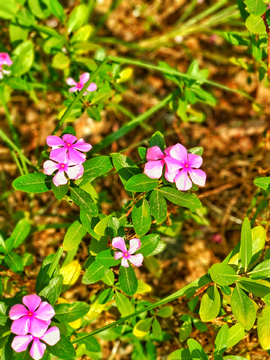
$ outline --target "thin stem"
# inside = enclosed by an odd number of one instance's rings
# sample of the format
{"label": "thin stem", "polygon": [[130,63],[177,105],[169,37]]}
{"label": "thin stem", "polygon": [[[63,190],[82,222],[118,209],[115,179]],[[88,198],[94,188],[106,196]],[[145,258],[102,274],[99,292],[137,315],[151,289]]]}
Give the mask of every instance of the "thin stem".
{"label": "thin stem", "polygon": [[268,77],[270,81],[270,31],[265,14],[263,14],[262,17],[263,20],[265,25],[266,31],[268,35],[268,44],[267,48],[268,52]]}
{"label": "thin stem", "polygon": [[52,263],[51,263],[47,273],[50,278],[51,278],[54,272],[56,267],[58,264],[63,253],[63,248],[64,247],[60,246],[57,251],[53,260]]}

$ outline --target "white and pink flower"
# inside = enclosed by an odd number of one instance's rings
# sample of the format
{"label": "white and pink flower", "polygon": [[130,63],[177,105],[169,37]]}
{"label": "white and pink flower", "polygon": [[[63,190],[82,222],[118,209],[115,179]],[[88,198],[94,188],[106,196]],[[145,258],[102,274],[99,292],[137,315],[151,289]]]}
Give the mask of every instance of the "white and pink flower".
{"label": "white and pink flower", "polygon": [[115,260],[122,258],[121,263],[121,265],[125,267],[129,267],[129,265],[128,261],[134,265],[138,267],[142,265],[143,259],[143,255],[139,253],[140,254],[133,255],[136,251],[140,249],[141,245],[141,241],[139,239],[135,238],[130,240],[129,243],[129,250],[127,250],[126,246],[125,241],[123,238],[119,237],[115,237],[112,241],[112,243],[113,247],[121,250],[121,252],[115,252],[114,256]]}
{"label": "white and pink flower", "polygon": [[4,78],[3,77],[3,74],[10,74],[10,71],[3,69],[3,65],[11,66],[13,63],[11,59],[10,58],[8,53],[0,53],[0,79]]}
{"label": "white and pink flower", "polygon": [[[90,78],[90,74],[89,73],[85,73],[80,76],[80,80],[78,83],[72,78],[67,78],[67,80],[66,81],[69,86],[71,86],[73,87],[69,89],[69,92],[73,92],[80,91],[82,90],[85,84]],[[90,92],[96,91],[95,90],[97,89],[97,85],[95,83],[91,83],[86,90],[83,95],[87,95],[88,90]]]}

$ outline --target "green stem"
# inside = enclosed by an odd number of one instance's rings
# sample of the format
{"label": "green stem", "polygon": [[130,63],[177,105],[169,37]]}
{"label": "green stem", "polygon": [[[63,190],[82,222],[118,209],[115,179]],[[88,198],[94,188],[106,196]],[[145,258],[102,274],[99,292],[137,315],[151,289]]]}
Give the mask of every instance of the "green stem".
{"label": "green stem", "polygon": [[59,247],[51,264],[50,265],[50,266],[47,273],[50,278],[51,278],[54,272],[56,267],[58,264],[63,253],[63,247]]}
{"label": "green stem", "polygon": [[75,344],[79,339],[80,341],[86,338],[97,334],[108,329],[116,326],[144,312],[149,311],[157,307],[161,306],[178,298],[187,295],[188,298],[197,292],[200,288],[210,283],[211,281],[209,277],[206,275],[196,280],[190,284],[181,289],[165,298],[147,307],[137,311],[103,327],[95,330],[90,333],[75,339],[70,342]]}

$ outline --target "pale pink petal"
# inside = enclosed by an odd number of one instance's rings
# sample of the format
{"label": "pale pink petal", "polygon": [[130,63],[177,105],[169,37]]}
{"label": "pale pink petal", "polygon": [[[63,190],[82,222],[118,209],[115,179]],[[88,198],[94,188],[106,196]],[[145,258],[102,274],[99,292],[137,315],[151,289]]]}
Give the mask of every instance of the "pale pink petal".
{"label": "pale pink petal", "polygon": [[115,260],[117,260],[123,257],[123,253],[121,252],[115,252],[114,257]]}
{"label": "pale pink petal", "polygon": [[18,336],[14,337],[13,341],[12,342],[11,346],[14,351],[18,352],[18,353],[26,350],[29,344],[33,339],[33,336],[31,335],[27,335],[23,336]]}
{"label": "pale pink petal", "polygon": [[197,185],[201,186],[205,186],[206,178],[206,173],[203,171],[199,169],[198,170],[193,169],[189,169],[188,171],[192,181]]}
{"label": "pale pink petal", "polygon": [[146,157],[147,161],[151,161],[163,159],[165,156],[161,150],[158,146],[156,146],[149,148],[147,151]]}
{"label": "pale pink petal", "polygon": [[34,313],[34,317],[40,319],[40,320],[44,320],[46,321],[51,319],[55,314],[55,312],[53,308],[48,302],[45,301],[41,303],[39,307]]}
{"label": "pale pink petal", "polygon": [[43,165],[44,171],[46,175],[51,175],[54,171],[58,170],[60,166],[59,164],[54,162],[50,160],[46,160],[48,161],[45,161]]}
{"label": "pale pink petal", "polygon": [[43,335],[48,328],[49,324],[50,324],[50,320],[44,321],[38,319],[33,316],[30,321],[30,330],[29,332],[35,337],[39,337]]}
{"label": "pale pink petal", "polygon": [[30,320],[28,316],[23,316],[23,317],[13,321],[13,322],[11,326],[11,332],[17,335],[25,335],[29,332],[30,324]]}
{"label": "pale pink petal", "polygon": [[182,145],[178,143],[171,148],[170,152],[170,156],[184,163],[188,162],[187,161],[187,152],[186,148]]}
{"label": "pale pink petal", "polygon": [[164,152],[166,156],[170,156],[170,150],[174,147],[172,146],[169,147],[164,150]]}
{"label": "pale pink petal", "polygon": [[119,237],[115,237],[112,241],[112,246],[115,248],[119,249],[123,252],[127,252],[127,250],[125,242],[123,238]]}
{"label": "pale pink petal", "polygon": [[9,312],[9,316],[11,320],[16,320],[23,316],[28,315],[28,311],[23,305],[19,304],[12,306]]}
{"label": "pale pink petal", "polygon": [[89,73],[85,73],[81,75],[80,78],[80,83],[85,84],[90,78],[90,74]]}
{"label": "pale pink petal", "polygon": [[82,139],[80,139],[71,147],[74,149],[79,150],[84,152],[88,152],[92,147],[92,145],[88,143],[84,143],[86,142]]}
{"label": "pale pink petal", "polygon": [[71,144],[75,143],[77,141],[77,137],[71,134],[64,134],[62,138],[66,143]]}
{"label": "pale pink petal", "polygon": [[188,173],[186,168],[185,168],[181,170],[175,178],[176,188],[177,186],[178,190],[185,191],[189,190],[192,186],[192,183],[188,176]]}
{"label": "pale pink petal", "polygon": [[66,83],[70,86],[76,86],[77,84],[75,80],[71,78],[67,78],[66,81]]}
{"label": "pale pink petal", "polygon": [[130,262],[134,265],[138,267],[142,265],[143,259],[143,255],[141,254],[137,254],[135,255],[131,255],[129,259]]}
{"label": "pale pink petal", "polygon": [[128,259],[123,257],[121,261],[121,265],[124,267],[129,267],[129,265],[127,260]]}
{"label": "pale pink petal", "polygon": [[77,87],[77,86],[71,88],[70,87],[69,92],[75,92],[79,90]]}
{"label": "pale pink petal", "polygon": [[173,158],[169,156],[166,156],[164,160],[166,164],[166,169],[168,173],[173,173],[182,168],[183,168],[183,163],[178,160]]}
{"label": "pale pink petal", "polygon": [[178,170],[175,172],[169,173],[167,170],[166,172],[167,168],[166,166],[165,174],[164,174],[167,181],[171,182],[171,183],[175,182],[175,178],[176,176],[179,172],[179,170]]}
{"label": "pale pink petal", "polygon": [[202,164],[203,160],[201,156],[193,154],[188,154],[188,158],[189,166],[193,168],[199,168]]}
{"label": "pale pink petal", "polygon": [[49,329],[42,335],[40,339],[47,343],[48,345],[52,346],[56,344],[60,339],[60,333],[59,329],[55,326],[54,326]]}
{"label": "pale pink petal", "polygon": [[54,181],[55,186],[63,185],[67,184],[67,179],[64,174],[64,171],[60,169],[57,173],[53,178],[53,183]]}
{"label": "pale pink petal", "polygon": [[33,295],[28,295],[23,297],[22,301],[24,305],[28,307],[29,311],[33,313],[38,307],[39,306],[41,302],[41,298],[37,295],[35,294],[31,294]]}
{"label": "pale pink petal", "polygon": [[69,179],[77,179],[81,178],[84,172],[84,167],[81,165],[74,165],[76,166],[68,167],[65,171],[68,176]]}
{"label": "pale pink petal", "polygon": [[78,151],[71,148],[69,148],[68,153],[68,158],[72,163],[81,164],[84,162],[85,162],[86,156],[85,154],[81,153]]}
{"label": "pale pink petal", "polygon": [[87,89],[87,90],[91,92],[97,90],[97,85],[95,83],[91,83]]}
{"label": "pale pink petal", "polygon": [[40,342],[39,339],[35,338],[31,347],[30,352],[31,357],[35,360],[39,360],[42,359],[43,356],[46,348],[46,345]]}
{"label": "pale pink petal", "polygon": [[135,238],[133,240],[132,238],[129,242],[130,246],[128,253],[130,254],[134,254],[141,246],[141,241],[139,239]]}
{"label": "pale pink petal", "polygon": [[48,136],[46,140],[47,145],[51,147],[65,146],[65,144],[63,140],[60,137],[52,135],[50,136]]}
{"label": "pale pink petal", "polygon": [[145,164],[144,172],[149,178],[156,179],[160,178],[162,176],[163,168],[164,164],[165,164],[164,160],[159,160],[155,161],[150,161]]}

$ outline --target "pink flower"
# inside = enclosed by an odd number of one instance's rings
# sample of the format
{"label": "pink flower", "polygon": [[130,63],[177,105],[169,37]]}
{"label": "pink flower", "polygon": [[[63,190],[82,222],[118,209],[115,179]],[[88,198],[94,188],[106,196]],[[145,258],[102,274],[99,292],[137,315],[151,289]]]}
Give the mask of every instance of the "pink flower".
{"label": "pink flower", "polygon": [[[157,179],[161,177],[162,175],[163,169],[164,164],[165,166],[165,157],[169,155],[169,150],[170,152],[171,147],[165,149],[165,156],[159,147],[155,146],[150,148],[147,151],[146,158],[148,162],[145,165],[144,173],[149,177],[153,179]],[[165,177],[166,177],[167,168],[166,166]]]}
{"label": "pink flower", "polygon": [[67,156],[66,158],[63,162],[57,163],[50,160],[45,161],[44,166],[43,164],[44,170],[46,175],[50,175],[57,170],[58,170],[56,174],[53,178],[53,181],[56,187],[57,186],[67,184],[67,178],[65,177],[65,173],[66,173],[69,179],[73,179],[73,180],[81,178],[84,172],[84,169],[82,165],[74,163],[67,159]]}
{"label": "pink flower", "polygon": [[54,160],[60,163],[64,163],[66,160],[66,154],[68,159],[75,164],[82,164],[85,160],[87,156],[81,152],[87,152],[93,147],[82,139],[77,140],[76,136],[69,134],[65,134],[62,138],[52,135],[53,136],[48,136],[46,141],[48,146],[52,147],[52,150],[50,154],[50,159]]}
{"label": "pink flower", "polygon": [[33,340],[33,342],[30,350],[30,354],[33,359],[37,360],[42,359],[43,356],[46,348],[46,345],[42,342],[40,340],[44,341],[46,343],[51,346],[55,345],[60,339],[60,332],[59,330],[55,325],[38,337],[31,335],[16,336],[13,340],[11,345],[12,349],[18,353],[25,351],[32,340]]}
{"label": "pink flower", "polygon": [[166,179],[171,182],[175,182],[178,189],[184,191],[189,190],[192,186],[192,182],[200,186],[204,186],[206,179],[206,175],[204,171],[198,169],[202,164],[202,157],[198,155],[192,154],[188,154],[186,148],[182,145],[178,143],[170,148],[169,155],[164,160],[167,166],[167,170]]}
{"label": "pink flower", "polygon": [[[72,92],[81,91],[84,86],[84,85],[90,78],[90,77],[89,73],[85,73],[80,76],[80,80],[78,84],[74,79],[68,77],[66,81],[68,85],[73,86],[73,87],[69,89],[69,92]],[[87,95],[87,91],[88,91],[91,92],[96,90],[97,89],[97,85],[95,83],[91,83],[87,89],[88,90],[82,95]]]}
{"label": "pink flower", "polygon": [[11,327],[11,332],[17,335],[25,335],[30,332],[34,337],[39,337],[46,331],[48,327],[51,322],[50,318],[51,319],[55,314],[53,307],[47,302],[41,302],[41,298],[37,295],[32,295],[24,296],[22,302],[23,300],[24,305],[21,304],[17,304],[11,307],[9,314],[10,319],[14,320]]}
{"label": "pink flower", "polygon": [[135,238],[130,240],[129,243],[130,244],[129,251],[127,250],[126,245],[124,239],[120,237],[117,237],[112,240],[112,246],[116,248],[121,250],[123,252],[115,252],[114,256],[115,260],[122,258],[121,263],[121,265],[125,267],[129,267],[128,260],[134,265],[138,267],[142,265],[143,259],[143,255],[141,254],[131,255],[134,254],[141,246],[141,242],[139,239]]}
{"label": "pink flower", "polygon": [[13,63],[10,58],[8,53],[0,53],[0,79],[4,78],[3,77],[3,74],[8,74],[11,72],[6,70],[2,69],[3,65],[11,66]]}

